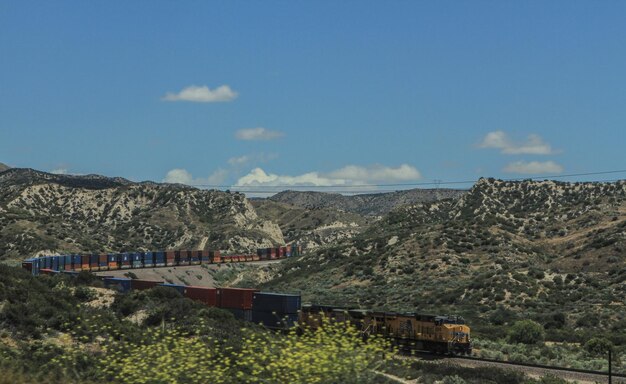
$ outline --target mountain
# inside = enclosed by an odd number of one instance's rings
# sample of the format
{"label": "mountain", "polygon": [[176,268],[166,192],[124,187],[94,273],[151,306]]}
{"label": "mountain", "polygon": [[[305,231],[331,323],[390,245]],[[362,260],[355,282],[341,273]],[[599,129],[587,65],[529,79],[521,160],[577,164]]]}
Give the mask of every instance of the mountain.
{"label": "mountain", "polygon": [[[552,181],[506,181],[481,178],[472,189],[459,198],[411,205],[394,210],[356,236],[308,253],[301,257],[263,271],[262,288],[286,291],[302,291],[304,301],[387,309],[461,313],[481,324],[504,313],[514,317],[524,315],[541,322],[554,332],[565,332],[564,326],[583,333],[586,326],[609,329],[623,325],[618,319],[626,319],[623,296],[626,291],[626,181],[614,183],[568,183]],[[558,317],[559,327],[549,328],[553,322],[552,315]],[[245,280],[253,280],[257,277],[252,272]]]}
{"label": "mountain", "polygon": [[1,163],[0,164],[0,173],[5,171],[9,169],[11,168],[5,164]]}
{"label": "mountain", "polygon": [[465,194],[467,191],[463,190],[447,189],[412,189],[386,193],[364,194],[349,196],[334,193],[316,192],[284,191],[270,197],[269,200],[308,209],[314,209],[331,208],[365,215],[374,216],[383,215],[400,206],[426,202],[430,202],[445,199],[457,199]]}
{"label": "mountain", "polygon": [[228,252],[252,251],[258,247],[284,244],[282,232],[276,224],[260,219],[243,194],[203,190],[181,185],[161,184],[150,182],[135,183],[122,178],[112,178],[96,175],[78,176],[56,175],[29,169],[14,168],[0,173],[0,258],[15,259],[44,253],[77,252],[97,252],[184,248],[196,249],[215,248]]}

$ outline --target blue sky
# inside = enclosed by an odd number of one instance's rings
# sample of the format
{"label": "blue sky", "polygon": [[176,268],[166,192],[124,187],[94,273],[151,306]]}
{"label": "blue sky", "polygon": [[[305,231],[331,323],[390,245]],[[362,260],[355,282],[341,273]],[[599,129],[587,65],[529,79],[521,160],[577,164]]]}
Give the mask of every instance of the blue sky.
{"label": "blue sky", "polygon": [[80,174],[95,173],[132,179],[227,185],[321,184],[326,185],[385,184],[478,179],[484,177],[515,178],[625,169],[626,119],[626,3],[617,1],[430,1],[266,1],[262,2],[162,1],[109,2],[61,1],[0,1],[0,161],[13,166]]}

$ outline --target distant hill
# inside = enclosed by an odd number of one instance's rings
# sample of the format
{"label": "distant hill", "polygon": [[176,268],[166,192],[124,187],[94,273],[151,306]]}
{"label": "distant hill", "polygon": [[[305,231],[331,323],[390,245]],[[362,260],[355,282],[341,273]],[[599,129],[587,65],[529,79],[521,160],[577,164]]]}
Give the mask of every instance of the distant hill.
{"label": "distant hill", "polygon": [[6,164],[0,163],[0,172],[3,172],[11,168],[12,167],[7,166]]}
{"label": "distant hill", "polygon": [[254,251],[257,247],[270,246],[284,243],[282,232],[276,224],[260,219],[243,194],[203,190],[181,185],[146,182],[137,183],[121,178],[110,178],[98,175],[76,176],[50,174],[30,169],[13,168],[0,173],[0,259],[17,259],[44,253],[77,252],[119,252],[137,250],[214,248],[232,252]]}
{"label": "distant hill", "polygon": [[269,200],[292,205],[303,208],[309,209],[332,208],[364,215],[383,215],[400,206],[435,201],[445,199],[457,199],[465,194],[467,190],[443,189],[412,189],[386,193],[367,194],[348,196],[335,193],[315,192],[287,191],[281,192],[268,198]]}

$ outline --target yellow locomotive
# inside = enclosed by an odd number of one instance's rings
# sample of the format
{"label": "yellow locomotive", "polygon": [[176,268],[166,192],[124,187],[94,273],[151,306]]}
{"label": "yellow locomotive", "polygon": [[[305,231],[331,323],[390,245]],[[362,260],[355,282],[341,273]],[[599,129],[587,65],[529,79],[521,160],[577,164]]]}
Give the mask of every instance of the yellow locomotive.
{"label": "yellow locomotive", "polygon": [[472,347],[470,335],[470,329],[465,323],[463,318],[459,316],[444,316],[426,315],[414,313],[400,313],[340,308],[328,306],[312,305],[303,305],[300,316],[300,324],[311,327],[317,327],[320,323],[323,316],[333,321],[350,322],[360,329],[364,337],[375,334],[390,338],[400,347],[443,354],[471,354]]}

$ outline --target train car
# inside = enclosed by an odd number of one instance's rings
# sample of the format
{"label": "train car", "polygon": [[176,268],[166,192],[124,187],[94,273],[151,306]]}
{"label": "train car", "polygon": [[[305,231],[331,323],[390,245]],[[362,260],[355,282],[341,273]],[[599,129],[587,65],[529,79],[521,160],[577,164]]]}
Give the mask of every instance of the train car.
{"label": "train car", "polygon": [[99,255],[97,254],[92,254],[90,255],[89,256],[89,269],[92,271],[97,271],[100,269],[99,260]]}
{"label": "train car", "polygon": [[90,259],[91,255],[89,254],[81,254],[80,256],[81,268],[82,270],[89,271],[90,269]]}
{"label": "train car", "polygon": [[106,254],[99,254],[98,257],[98,262],[99,270],[108,270],[109,266],[108,263],[108,255]]}
{"label": "train car", "polygon": [[161,251],[154,252],[155,256],[154,257],[155,266],[165,266],[166,264],[166,257],[165,252]]}
{"label": "train car", "polygon": [[120,269],[124,269],[131,268],[132,264],[132,262],[131,255],[128,253],[121,253],[123,254],[119,254],[118,257],[120,261]]}
{"label": "train car", "polygon": [[210,259],[212,263],[221,263],[222,261],[221,254],[219,250],[215,250],[217,251],[210,251]]}
{"label": "train car", "polygon": [[165,265],[168,266],[172,266],[176,265],[177,255],[176,251],[167,251],[165,254],[166,258]]}
{"label": "train car", "polygon": [[184,296],[193,300],[199,301],[208,306],[216,307],[218,304],[218,300],[219,290],[215,288],[200,287],[192,286],[186,286],[184,292]]}
{"label": "train car", "polygon": [[143,252],[142,255],[142,259],[143,267],[153,267],[156,265],[155,260],[155,252]]}
{"label": "train car", "polygon": [[190,262],[189,260],[190,265],[197,265],[201,263],[201,259],[202,251],[199,251],[193,250],[188,252],[190,252]]}
{"label": "train car", "polygon": [[143,254],[140,252],[132,252],[134,253],[130,253],[131,263],[131,268],[142,268],[144,263],[143,258]]}
{"label": "train car", "polygon": [[380,312],[376,311],[339,308],[324,306],[303,306],[300,317],[300,324],[315,328],[321,323],[323,316],[333,321],[344,322],[350,322],[360,329],[364,336],[379,335],[390,338],[400,347],[405,348],[443,354],[471,354],[472,348],[469,328],[461,316],[440,316],[409,313]]}
{"label": "train car", "polygon": [[109,254],[107,255],[108,265],[108,269],[110,270],[114,270],[119,269],[120,265],[119,266],[119,261],[118,254]]}

